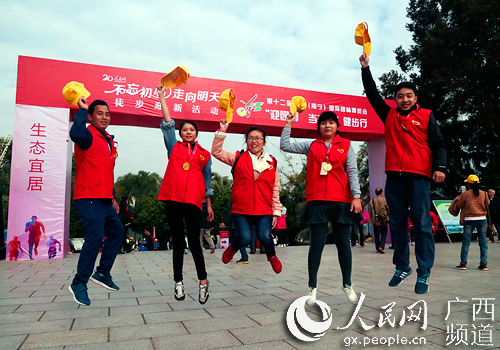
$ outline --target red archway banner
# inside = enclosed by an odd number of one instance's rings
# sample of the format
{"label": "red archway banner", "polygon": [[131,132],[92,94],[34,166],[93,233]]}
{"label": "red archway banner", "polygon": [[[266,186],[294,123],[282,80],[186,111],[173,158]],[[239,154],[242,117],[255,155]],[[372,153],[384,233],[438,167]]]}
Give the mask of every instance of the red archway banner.
{"label": "red archway banner", "polygon": [[[298,94],[307,100],[307,110],[301,113],[294,129],[293,137],[315,137],[317,117],[324,111],[333,111],[338,115],[343,136],[352,140],[367,141],[383,136],[383,124],[376,115],[365,97],[312,91],[207,78],[191,77],[185,85],[167,90],[166,99],[173,119],[195,119],[201,131],[215,131],[218,127],[218,122],[226,113],[217,108],[220,93],[230,87],[236,92],[236,101],[231,132],[244,132],[251,125],[265,126],[268,135],[279,136],[284,125],[285,118],[289,111],[290,99]],[[18,74],[16,104],[49,107],[72,108],[72,114],[76,111],[76,107],[69,107],[62,95],[62,89],[69,81],[76,81],[84,84],[91,93],[89,100],[102,99],[109,104],[112,115],[112,124],[148,127],[158,127],[161,116],[161,110],[156,90],[156,86],[164,73],[153,72],[21,56],[18,63]]]}

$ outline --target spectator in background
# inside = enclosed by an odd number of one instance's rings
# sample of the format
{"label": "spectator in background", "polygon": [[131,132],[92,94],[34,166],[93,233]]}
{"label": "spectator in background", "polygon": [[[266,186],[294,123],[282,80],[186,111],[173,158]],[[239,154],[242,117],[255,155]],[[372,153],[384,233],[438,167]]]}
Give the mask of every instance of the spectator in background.
{"label": "spectator in background", "polygon": [[286,207],[283,206],[282,210],[282,214],[281,217],[279,217],[277,221],[276,230],[278,238],[278,247],[286,247],[288,244],[286,232],[287,228],[286,223]]}
{"label": "spectator in background", "polygon": [[122,224],[125,232],[122,247],[122,252],[126,251],[125,244],[126,246],[126,240],[128,236],[128,230],[133,220],[133,217],[132,210],[128,202],[128,196],[122,194],[121,201],[119,204],[119,217]]}
{"label": "spectator in background", "polygon": [[[220,229],[226,229],[229,231],[229,235],[230,239],[234,238],[235,227],[232,221],[232,200],[230,200],[227,213],[223,221],[219,226]],[[240,249],[241,258],[235,263],[239,264],[249,264],[249,258],[247,248],[242,246]],[[252,232],[251,254],[255,254],[256,247],[255,242],[256,238],[255,237],[255,231]],[[262,250],[262,245],[261,248]]]}
{"label": "spectator in background", "polygon": [[146,251],[153,251],[154,249],[154,242],[153,237],[150,232],[149,230],[145,229],[144,232],[144,239],[142,243]]}
{"label": "spectator in background", "polygon": [[436,234],[436,230],[439,225],[439,220],[436,214],[431,210],[430,212],[432,225],[433,235],[435,235]]}
{"label": "spectator in background", "polygon": [[200,228],[200,241],[201,249],[204,250],[203,243],[204,237],[210,247],[210,253],[213,254],[216,248],[211,235],[212,226],[212,222],[213,218],[209,217],[206,199],[204,198],[202,202],[202,214]]}
{"label": "spectator in background", "polygon": [[480,251],[480,261],[479,270],[487,271],[487,257],[488,249],[486,235],[487,228],[486,209],[490,202],[487,193],[479,189],[479,178],[475,175],[469,175],[465,181],[467,186],[467,190],[454,199],[449,208],[449,212],[456,217],[462,209],[464,221],[460,223],[463,225],[463,236],[460,263],[456,268],[462,270],[467,269],[467,264],[469,248],[473,231],[477,228]]}
{"label": "spectator in background", "polygon": [[363,229],[361,222],[364,219],[363,214],[364,210],[365,212],[365,207],[363,202],[361,200],[361,205],[362,207],[361,212],[357,213],[351,212],[352,218],[353,216],[353,221],[351,225],[351,245],[354,249],[356,246],[356,242],[359,238],[359,241],[360,247],[364,248],[365,246],[364,240],[365,241]]}
{"label": "spectator in background", "polygon": [[375,191],[376,197],[370,201],[370,221],[373,225],[376,251],[382,254],[386,253],[385,252],[385,244],[387,235],[389,218],[389,208],[386,200],[383,196],[383,192],[382,188],[378,187]]}
{"label": "spectator in background", "polygon": [[[495,190],[489,188],[488,193],[489,199],[490,201],[489,208],[491,220],[491,224],[495,227],[498,237],[498,241],[500,244],[500,199],[497,197],[495,197]],[[489,242],[494,242],[494,235],[490,237]]]}

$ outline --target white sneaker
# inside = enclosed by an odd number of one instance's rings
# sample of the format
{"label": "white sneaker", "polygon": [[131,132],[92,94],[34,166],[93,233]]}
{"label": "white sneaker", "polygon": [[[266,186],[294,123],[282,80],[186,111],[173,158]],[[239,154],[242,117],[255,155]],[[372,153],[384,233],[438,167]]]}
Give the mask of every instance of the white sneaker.
{"label": "white sneaker", "polygon": [[180,282],[175,283],[174,294],[176,300],[180,301],[185,299],[185,295],[183,282],[182,281]]}
{"label": "white sneaker", "polygon": [[199,284],[199,302],[200,304],[204,304],[208,301],[210,293],[209,288],[209,284],[207,280],[207,283],[204,285]]}
{"label": "white sneaker", "polygon": [[342,287],[343,290],[346,294],[350,303],[355,304],[357,304],[358,300],[358,297],[353,288],[351,284],[351,286],[346,284],[344,287]]}
{"label": "white sneaker", "polygon": [[306,303],[308,306],[312,306],[316,304],[316,298],[317,288],[318,287],[314,288],[309,287],[309,293],[310,297],[307,299]]}

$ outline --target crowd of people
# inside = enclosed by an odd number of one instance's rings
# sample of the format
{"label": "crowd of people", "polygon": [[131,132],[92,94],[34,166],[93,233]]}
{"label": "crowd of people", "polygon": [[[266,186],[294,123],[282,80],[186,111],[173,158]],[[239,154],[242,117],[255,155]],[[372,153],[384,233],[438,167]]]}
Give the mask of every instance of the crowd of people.
{"label": "crowd of people", "polygon": [[[416,269],[415,294],[427,294],[435,254],[430,195],[430,182],[442,183],[446,177],[446,151],[444,141],[432,111],[417,105],[417,88],[410,82],[399,83],[395,89],[395,107],[388,105],[378,92],[370,71],[368,55],[360,56],[362,82],[369,102],[384,125],[386,146],[385,169],[387,176],[385,191],[377,187],[367,209],[362,202],[355,151],[350,141],[341,135],[341,125],[337,115],[329,110],[321,113],[317,120],[317,139],[306,142],[291,142],[292,127],[299,112],[288,114],[280,139],[280,150],[305,155],[307,159],[306,190],[306,205],[298,220],[307,224],[310,232],[310,243],[308,255],[308,305],[315,305],[318,288],[318,272],[330,225],[332,229],[342,276],[339,284],[351,304],[359,301],[352,280],[352,249],[358,240],[361,247],[366,245],[362,225],[369,221],[373,224],[376,253],[384,254],[387,235],[390,228],[395,270],[387,285],[395,288],[411,275],[409,217],[412,221],[411,240],[415,245]],[[233,178],[229,219],[220,226],[231,229],[232,240],[222,254],[222,263],[228,264],[239,251],[242,255],[238,263],[248,263],[247,246],[255,251],[255,241],[259,243],[276,275],[286,268],[279,259],[275,245],[286,246],[286,214],[280,201],[280,178],[277,160],[265,150],[267,135],[264,127],[252,126],[243,135],[246,148],[233,152],[222,149],[231,120],[221,118],[210,152],[197,143],[198,127],[194,121],[184,119],[178,127],[178,137],[165,98],[166,86],[159,84],[157,89],[163,117],[160,127],[169,159],[157,199],[163,202],[173,244],[172,262],[175,300],[185,300],[183,273],[184,257],[188,245],[196,268],[199,289],[198,302],[204,305],[210,298],[210,288],[203,250],[203,239],[208,242],[211,254],[216,250],[211,234],[213,220],[211,174],[212,156],[231,167]],[[78,261],[77,272],[69,289],[78,304],[90,305],[86,284],[90,280],[110,290],[119,291],[109,272],[121,247],[128,245],[126,232],[133,217],[125,195],[118,211],[113,190],[113,171],[117,154],[114,138],[105,131],[110,121],[109,107],[103,100],[96,100],[89,105],[84,97],[80,97],[70,136],[75,143],[76,170],[74,200],[85,230],[85,241]],[[479,178],[470,175],[465,184],[470,188],[454,200],[455,215],[460,209],[464,215],[464,237],[459,268],[465,269],[472,230],[478,229],[481,252],[480,270],[487,270],[486,215],[489,202],[497,206],[490,210],[496,219],[492,222],[498,228],[498,198],[479,190]],[[152,251],[155,245],[148,230],[140,246]],[[94,265],[100,248],[102,252],[100,261],[94,273]],[[86,117],[90,118],[90,125],[86,127]]]}

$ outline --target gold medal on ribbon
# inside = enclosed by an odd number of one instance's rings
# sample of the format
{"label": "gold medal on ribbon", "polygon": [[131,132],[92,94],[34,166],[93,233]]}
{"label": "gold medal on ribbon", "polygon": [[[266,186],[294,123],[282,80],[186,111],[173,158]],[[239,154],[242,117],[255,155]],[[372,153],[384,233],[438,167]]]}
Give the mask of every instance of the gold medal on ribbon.
{"label": "gold medal on ribbon", "polygon": [[182,165],[183,170],[187,171],[188,170],[190,169],[190,163],[186,162]]}
{"label": "gold medal on ribbon", "polygon": [[332,169],[332,165],[329,163],[325,163],[323,166],[324,170],[327,172],[328,172]]}

